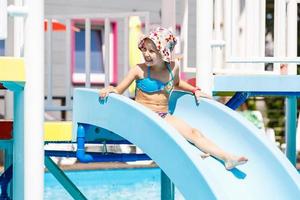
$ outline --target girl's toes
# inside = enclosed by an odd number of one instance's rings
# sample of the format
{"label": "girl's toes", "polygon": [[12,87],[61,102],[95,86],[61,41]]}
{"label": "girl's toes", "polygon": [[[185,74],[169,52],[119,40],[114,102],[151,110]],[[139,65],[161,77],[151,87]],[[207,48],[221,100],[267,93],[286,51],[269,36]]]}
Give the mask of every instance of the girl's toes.
{"label": "girl's toes", "polygon": [[228,170],[230,170],[234,168],[239,165],[245,164],[248,160],[246,157],[238,157],[240,158],[232,159],[231,159],[225,162],[225,168]]}
{"label": "girl's toes", "polygon": [[200,155],[202,159],[204,159],[210,156],[210,154],[209,153],[205,153]]}

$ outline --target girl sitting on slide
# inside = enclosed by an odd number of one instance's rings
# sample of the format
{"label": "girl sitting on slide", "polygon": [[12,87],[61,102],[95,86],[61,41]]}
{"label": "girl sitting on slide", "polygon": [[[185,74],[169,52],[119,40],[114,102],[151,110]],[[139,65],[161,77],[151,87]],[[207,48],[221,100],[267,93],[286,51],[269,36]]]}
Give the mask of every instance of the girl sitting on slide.
{"label": "girl sitting on slide", "polygon": [[136,91],[135,100],[155,112],[167,122],[177,129],[180,134],[186,139],[206,154],[200,157],[206,157],[211,155],[223,161],[225,165],[225,168],[229,170],[248,161],[247,157],[233,155],[221,149],[215,144],[207,138],[198,130],[190,126],[185,122],[183,120],[168,113],[168,105],[170,94],[175,87],[180,90],[192,92],[198,101],[200,97],[211,98],[211,97],[201,91],[198,87],[194,87],[179,78],[179,68],[172,60],[172,52],[177,41],[172,32],[167,29],[159,27],[140,39],[138,47],[142,52],[145,62],[137,65],[129,71],[127,75],[116,88],[111,86],[100,90],[99,95],[102,98],[107,97],[109,93],[114,92],[112,93],[122,94],[130,85],[134,80],[136,83]]}

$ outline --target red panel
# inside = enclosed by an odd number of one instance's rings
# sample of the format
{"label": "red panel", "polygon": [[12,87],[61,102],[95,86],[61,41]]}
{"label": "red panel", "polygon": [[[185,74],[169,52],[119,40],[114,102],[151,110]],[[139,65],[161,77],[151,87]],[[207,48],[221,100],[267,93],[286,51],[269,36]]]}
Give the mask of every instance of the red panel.
{"label": "red panel", "polygon": [[192,79],[188,79],[187,82],[192,85],[195,86],[196,86],[196,78],[190,78]]}
{"label": "red panel", "polygon": [[[66,30],[66,26],[63,24],[57,21],[53,20],[52,21],[52,31],[64,31]],[[48,21],[46,20],[44,20],[44,31],[47,31],[48,27]],[[80,31],[80,29],[74,26],[71,26],[72,30],[78,32]]]}
{"label": "red panel", "polygon": [[12,137],[13,125],[13,121],[0,121],[0,139],[11,139]]}

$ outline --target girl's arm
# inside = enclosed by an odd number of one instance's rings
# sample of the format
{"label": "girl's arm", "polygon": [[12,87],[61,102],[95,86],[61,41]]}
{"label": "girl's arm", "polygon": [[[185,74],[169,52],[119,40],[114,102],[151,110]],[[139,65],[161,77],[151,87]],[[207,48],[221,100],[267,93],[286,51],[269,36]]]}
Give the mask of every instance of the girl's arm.
{"label": "girl's arm", "polygon": [[120,84],[115,87],[111,86],[109,86],[100,90],[99,95],[101,98],[105,98],[109,93],[113,93],[122,94],[130,85],[138,76],[139,72],[139,67],[137,66],[135,67],[130,69],[130,70],[126,76],[120,83]]}
{"label": "girl's arm", "polygon": [[186,81],[179,79],[175,88],[178,90],[181,90],[190,92],[194,93],[192,92],[197,88],[193,86],[186,82]]}
{"label": "girl's arm", "polygon": [[187,81],[181,80],[179,78],[178,84],[175,88],[179,90],[187,91],[193,93],[196,97],[198,99],[201,97],[212,99],[212,96],[209,95],[201,91],[202,90],[198,87],[195,87],[186,82]]}
{"label": "girl's arm", "polygon": [[178,66],[175,70],[175,80],[178,80],[176,81],[175,82],[175,89],[180,90],[187,91],[193,93],[197,99],[198,101],[200,97],[202,97],[212,99],[212,96],[209,95],[203,92],[200,91],[202,90],[198,87],[195,87],[185,81],[180,79],[179,74],[179,68]]}
{"label": "girl's arm", "polygon": [[175,79],[174,81],[175,89],[180,90],[191,92],[193,93],[193,92],[196,88],[185,81],[181,80],[179,76],[179,67],[177,63],[173,63],[175,64],[174,69]]}

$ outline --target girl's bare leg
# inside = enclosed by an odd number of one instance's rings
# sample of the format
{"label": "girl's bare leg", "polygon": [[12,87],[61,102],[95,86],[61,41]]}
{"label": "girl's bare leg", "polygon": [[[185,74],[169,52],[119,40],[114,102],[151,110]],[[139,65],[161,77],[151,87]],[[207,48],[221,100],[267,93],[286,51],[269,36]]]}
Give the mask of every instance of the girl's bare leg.
{"label": "girl's bare leg", "polygon": [[202,151],[215,157],[224,161],[226,169],[231,169],[238,165],[243,164],[249,160],[246,158],[241,156],[237,156],[230,154],[226,152],[220,148],[210,140],[203,135],[200,131],[191,127],[181,119],[171,115],[166,115],[165,120],[178,130],[184,137],[186,139],[193,144]]}

